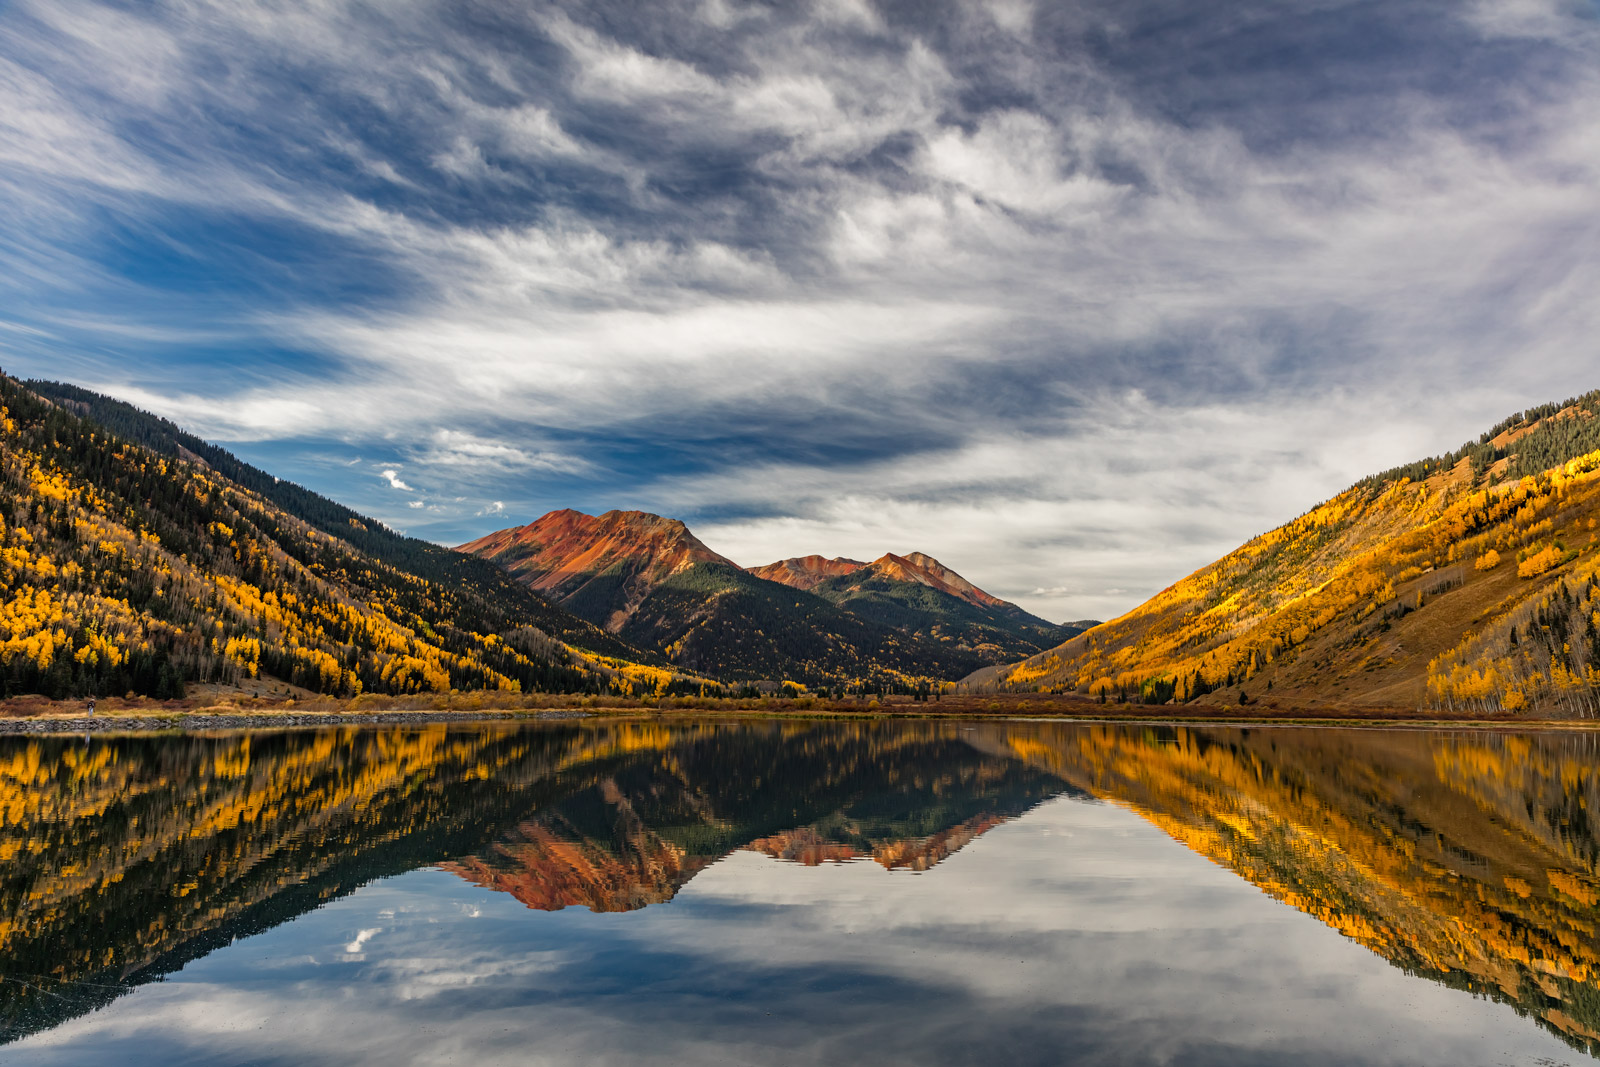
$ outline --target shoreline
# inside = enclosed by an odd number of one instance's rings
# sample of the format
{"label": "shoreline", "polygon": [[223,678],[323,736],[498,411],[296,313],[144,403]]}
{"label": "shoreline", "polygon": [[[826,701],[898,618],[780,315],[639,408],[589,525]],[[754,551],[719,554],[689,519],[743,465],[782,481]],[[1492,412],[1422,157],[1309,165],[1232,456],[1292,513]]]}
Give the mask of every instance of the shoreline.
{"label": "shoreline", "polygon": [[463,711],[288,712],[244,713],[178,712],[161,715],[108,715],[65,717],[0,718],[0,735],[76,734],[113,732],[142,733],[217,730],[263,730],[290,727],[313,727],[355,725],[429,724],[502,720],[513,721],[568,721],[592,717],[590,712],[579,709],[562,710],[522,711],[497,710]]}
{"label": "shoreline", "polygon": [[260,711],[174,710],[154,713],[117,711],[96,715],[48,715],[0,717],[0,737],[57,734],[199,732],[211,730],[262,730],[350,726],[463,724],[477,722],[556,722],[617,720],[654,721],[691,720],[760,721],[914,720],[977,723],[987,722],[1070,723],[1088,726],[1263,728],[1386,729],[1518,731],[1600,731],[1600,720],[1401,718],[1353,715],[1173,716],[1054,713],[904,709],[892,705],[873,709],[811,709],[610,707],[538,709],[398,709],[363,711],[278,710]]}

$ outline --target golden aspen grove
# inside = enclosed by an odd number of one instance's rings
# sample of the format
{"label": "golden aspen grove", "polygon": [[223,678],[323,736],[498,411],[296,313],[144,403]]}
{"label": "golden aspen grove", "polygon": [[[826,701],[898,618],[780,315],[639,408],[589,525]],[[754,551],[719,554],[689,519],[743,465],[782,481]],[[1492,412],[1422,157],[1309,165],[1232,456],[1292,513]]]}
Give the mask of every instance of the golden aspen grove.
{"label": "golden aspen grove", "polygon": [[1290,707],[1360,706],[1427,709],[1447,713],[1593,717],[1600,713],[1600,421],[1600,392],[1516,414],[1461,449],[1372,477],[1171,586],[1129,613],[1014,665],[977,672],[966,681],[975,690],[1070,693],[1102,700],[1210,705],[1267,701]]}

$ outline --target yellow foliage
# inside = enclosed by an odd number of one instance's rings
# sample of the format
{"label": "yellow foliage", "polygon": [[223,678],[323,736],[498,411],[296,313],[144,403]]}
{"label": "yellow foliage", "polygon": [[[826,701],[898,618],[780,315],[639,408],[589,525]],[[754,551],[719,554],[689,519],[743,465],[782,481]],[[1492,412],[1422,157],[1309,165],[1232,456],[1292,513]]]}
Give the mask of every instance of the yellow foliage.
{"label": "yellow foliage", "polygon": [[1545,573],[1561,563],[1564,554],[1555,545],[1549,545],[1542,550],[1528,557],[1518,564],[1518,577],[1523,578],[1531,578]]}

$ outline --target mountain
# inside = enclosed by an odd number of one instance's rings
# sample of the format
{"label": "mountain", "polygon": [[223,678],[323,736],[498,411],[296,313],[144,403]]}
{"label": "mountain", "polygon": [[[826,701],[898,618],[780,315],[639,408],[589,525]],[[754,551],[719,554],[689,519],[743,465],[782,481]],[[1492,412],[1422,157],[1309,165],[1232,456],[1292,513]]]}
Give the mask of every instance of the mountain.
{"label": "mountain", "polygon": [[1065,640],[1084,628],[1054,625],[978,588],[925,553],[915,552],[903,557],[891,553],[856,569],[822,579],[810,587],[812,592],[856,615],[890,627],[916,640],[954,647],[992,662],[1028,655]]}
{"label": "mountain", "polygon": [[159,697],[182,696],[186,684],[267,677],[328,694],[446,692],[452,689],[605,690],[623,665],[663,661],[541,599],[494,566],[395,533],[299,486],[280,481],[166,422],[114,400],[58,383],[22,383],[0,376],[0,695],[40,692],[53,697],[134,693]]}
{"label": "mountain", "polygon": [[526,526],[498,531],[459,547],[458,552],[494,561],[529,586],[612,632],[621,631],[641,603],[666,580],[697,564],[712,563],[737,566],[705,546],[680,521],[638,511],[610,511],[596,517],[569,509],[551,512]]}
{"label": "mountain", "polygon": [[788,679],[814,685],[910,685],[918,678],[957,677],[981,663],[973,657],[902,639],[893,630],[848,613],[823,598],[756,576],[706,547],[680,521],[638,511],[611,511],[596,517],[565,509],[550,513],[526,526],[497,531],[457,549],[500,565],[512,576],[585,619],[602,626],[631,644],[656,650],[680,668],[731,680]]}
{"label": "mountain", "polygon": [[639,511],[609,511],[597,517],[562,509],[524,526],[501,530],[461,546],[457,551],[495,562],[531,588],[633,644],[661,651],[680,667],[734,679],[789,678],[810,683],[857,683],[870,678],[956,678],[979,666],[1036,652],[1076,632],[1055,626],[979,589],[928,555],[887,555],[870,564],[844,558],[798,557],[746,570],[704,545],[681,521]]}
{"label": "mountain", "polygon": [[1265,699],[1292,707],[1343,705],[1429,707],[1449,712],[1522,713],[1591,717],[1600,714],[1600,604],[1596,526],[1600,521],[1600,400],[1600,392],[1517,413],[1459,449],[1377,474],[1171,586],[1133,611],[1016,664],[977,671],[963,683],[972,690],[1073,692],[1153,702],[1239,703]]}

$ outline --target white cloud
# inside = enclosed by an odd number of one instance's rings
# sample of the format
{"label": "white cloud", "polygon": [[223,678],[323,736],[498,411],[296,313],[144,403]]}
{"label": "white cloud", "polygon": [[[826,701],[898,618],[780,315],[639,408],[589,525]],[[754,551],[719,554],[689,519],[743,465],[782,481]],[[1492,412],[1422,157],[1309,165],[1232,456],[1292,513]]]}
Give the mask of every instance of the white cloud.
{"label": "white cloud", "polygon": [[368,941],[383,930],[379,928],[365,928],[359,931],[356,937],[344,946],[344,952],[348,954],[360,953]]}
{"label": "white cloud", "polygon": [[414,490],[400,478],[398,469],[389,468],[381,471],[380,475],[393,489],[409,492]]}

